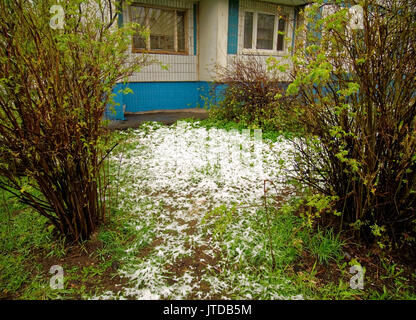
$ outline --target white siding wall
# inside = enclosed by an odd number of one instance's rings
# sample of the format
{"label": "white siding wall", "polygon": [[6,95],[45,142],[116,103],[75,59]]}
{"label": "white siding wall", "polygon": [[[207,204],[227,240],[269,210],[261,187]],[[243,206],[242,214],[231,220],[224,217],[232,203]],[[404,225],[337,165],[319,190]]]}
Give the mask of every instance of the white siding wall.
{"label": "white siding wall", "polygon": [[[129,78],[129,82],[147,82],[170,81],[198,81],[197,56],[194,55],[194,27],[193,6],[193,2],[185,1],[159,0],[143,0],[135,2],[139,3],[164,7],[170,7],[182,9],[187,9],[187,20],[188,28],[187,33],[188,51],[188,55],[166,54],[152,54],[152,58],[155,58],[163,64],[168,66],[168,70],[162,70],[159,64],[154,64],[150,66],[143,68],[141,72],[133,75]],[[123,17],[124,21],[129,21],[130,17],[128,7],[125,3],[123,6]],[[130,46],[129,51],[132,56],[133,55],[132,51]]]}
{"label": "white siding wall", "polygon": [[[137,3],[167,7],[187,9],[188,24],[187,37],[189,51],[187,55],[163,54],[152,54],[153,58],[168,66],[168,70],[162,70],[160,66],[156,64],[143,68],[141,72],[133,75],[129,78],[129,82],[187,81],[212,81],[215,77],[213,72],[216,64],[224,66],[232,62],[236,55],[227,55],[228,17],[228,0],[199,0],[198,35],[198,55],[194,56],[194,27],[193,4],[198,2],[174,0],[138,0]],[[240,0],[239,17],[238,54],[241,58],[245,56],[243,48],[244,38],[244,13],[246,9],[275,14],[278,12],[278,4],[248,0]],[[287,35],[290,39],[285,45],[285,52],[272,53],[278,59],[290,65],[290,60],[283,57],[289,53],[286,47],[291,46],[291,40],[293,33],[294,7],[280,6],[289,19],[287,26]],[[126,22],[130,18],[128,5],[123,4],[123,18]],[[265,62],[271,53],[260,53],[257,58]],[[134,55],[129,48],[130,54]]]}
{"label": "white siding wall", "polygon": [[200,15],[199,20],[200,24],[199,29],[199,40],[200,46],[199,55],[200,81],[213,81],[213,71],[216,65],[226,66],[227,60],[227,51],[228,29],[228,0],[200,0]]}

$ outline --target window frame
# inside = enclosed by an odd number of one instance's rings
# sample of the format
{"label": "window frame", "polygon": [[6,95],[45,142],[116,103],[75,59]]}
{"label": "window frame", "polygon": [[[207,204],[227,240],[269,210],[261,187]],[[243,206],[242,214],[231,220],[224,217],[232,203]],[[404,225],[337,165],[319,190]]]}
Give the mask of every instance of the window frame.
{"label": "window frame", "polygon": [[[189,38],[188,40],[189,32],[188,30],[189,26],[188,18],[189,20],[189,11],[187,8],[167,7],[162,6],[145,4],[137,3],[132,3],[128,8],[129,17],[130,21],[133,21],[132,16],[132,7],[141,7],[147,9],[157,9],[175,12],[175,18],[174,29],[175,27],[174,36],[174,51],[166,50],[155,50],[150,48],[150,36],[146,41],[146,49],[139,49],[134,47],[134,36],[132,36],[131,43],[132,53],[139,53],[158,54],[181,55],[189,55]],[[184,12],[184,29],[185,47],[185,51],[177,51],[178,42],[177,23],[177,11]]]}
{"label": "window frame", "polygon": [[[281,16],[285,21],[284,40],[288,34],[288,24],[289,14],[285,12],[284,14],[278,14],[259,10],[251,9],[245,9],[242,16],[243,20],[242,25],[242,54],[269,55],[273,54],[276,55],[283,55],[287,53],[287,47],[285,39],[283,45],[283,50],[277,50],[279,19],[280,21]],[[275,20],[274,19],[273,42],[273,49],[257,49],[258,16],[259,14],[270,15],[274,16]],[[245,21],[247,11],[253,14],[252,48],[245,48],[244,38],[245,36]]]}

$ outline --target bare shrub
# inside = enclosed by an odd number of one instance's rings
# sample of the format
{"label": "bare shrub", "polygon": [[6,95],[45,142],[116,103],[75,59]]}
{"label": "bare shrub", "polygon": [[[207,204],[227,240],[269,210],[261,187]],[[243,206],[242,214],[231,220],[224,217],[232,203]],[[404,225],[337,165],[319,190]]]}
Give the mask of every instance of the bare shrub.
{"label": "bare shrub", "polygon": [[[283,130],[294,125],[293,116],[293,111],[291,105],[293,98],[285,95],[285,86],[281,79],[278,68],[270,69],[267,64],[258,57],[250,55],[240,57],[236,57],[231,64],[226,67],[217,67],[216,71],[217,79],[217,86],[220,85],[224,87],[220,101],[217,106],[211,106],[210,112],[212,117],[241,122],[246,125],[254,125],[266,129]],[[269,64],[277,64],[275,60],[270,60]]]}

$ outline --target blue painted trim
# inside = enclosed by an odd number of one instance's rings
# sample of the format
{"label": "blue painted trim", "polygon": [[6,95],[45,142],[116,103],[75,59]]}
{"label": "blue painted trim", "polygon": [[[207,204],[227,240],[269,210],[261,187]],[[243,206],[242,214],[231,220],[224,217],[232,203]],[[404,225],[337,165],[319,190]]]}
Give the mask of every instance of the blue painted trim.
{"label": "blue painted trim", "polygon": [[294,10],[294,22],[293,26],[292,41],[292,55],[294,54],[295,48],[295,39],[296,35],[297,21],[299,12],[299,8],[297,7],[295,7]]}
{"label": "blue painted trim", "polygon": [[198,4],[194,4],[193,7],[193,17],[194,35],[194,55],[197,55],[197,34],[198,36],[197,29],[197,20]]}
{"label": "blue painted trim", "polygon": [[[113,90],[115,106],[108,106],[105,115],[106,118],[112,120],[125,120],[123,106],[126,106],[125,112],[139,112],[159,110],[187,109],[191,108],[204,107],[208,104],[217,104],[224,98],[224,91],[227,86],[223,84],[217,84],[213,87],[213,83],[204,81],[195,81],[193,82],[132,82],[124,84],[117,84]],[[134,92],[126,95],[120,91],[129,88]],[[283,88],[288,84],[282,83]]]}
{"label": "blue painted trim", "polygon": [[104,117],[107,119],[112,120],[125,120],[123,109],[124,101],[124,94],[120,91],[124,89],[125,89],[126,85],[121,83],[120,84],[116,84],[116,85],[112,91],[114,104],[111,104],[107,106]]}
{"label": "blue painted trim", "polygon": [[[125,106],[125,112],[139,112],[159,110],[187,109],[191,108],[204,107],[206,103],[213,104],[219,103],[223,97],[223,92],[226,87],[225,85],[217,85],[214,87],[211,82],[201,81],[193,82],[132,82],[124,84],[121,83],[116,85],[113,90],[114,97],[113,98],[115,105],[109,105],[106,110],[105,115],[105,119],[116,120],[125,120],[123,107]],[[129,88],[134,92],[126,95],[120,91]]]}
{"label": "blue painted trim", "polygon": [[[323,7],[321,7],[319,11],[318,20],[319,20],[323,18]],[[321,40],[322,36],[321,28],[317,33],[317,34],[319,41]],[[328,0],[324,0],[326,1]]]}
{"label": "blue painted trim", "polygon": [[158,110],[186,109],[200,107],[204,106],[207,98],[213,93],[212,88],[209,82],[199,81],[195,81],[193,82],[131,82],[126,84],[127,87],[133,90],[133,94],[123,95],[122,98],[122,102],[126,107],[126,112],[138,112]]}
{"label": "blue painted trim", "polygon": [[118,14],[118,27],[121,28],[123,24],[123,19],[122,4],[122,0],[118,0],[120,1],[117,1],[117,5],[121,6],[120,7],[120,12]]}
{"label": "blue painted trim", "polygon": [[[322,36],[322,34],[320,30],[315,30],[316,24],[322,17],[322,6],[319,10],[319,11],[314,18],[314,22],[309,22],[307,25],[307,32],[309,33],[311,32],[313,36],[317,38],[318,41],[320,41]],[[312,45],[310,41],[307,41],[306,46]]]}
{"label": "blue painted trim", "polygon": [[238,35],[239,13],[239,0],[229,0],[229,6],[228,29],[228,38],[227,53],[230,54],[237,54],[238,44]]}

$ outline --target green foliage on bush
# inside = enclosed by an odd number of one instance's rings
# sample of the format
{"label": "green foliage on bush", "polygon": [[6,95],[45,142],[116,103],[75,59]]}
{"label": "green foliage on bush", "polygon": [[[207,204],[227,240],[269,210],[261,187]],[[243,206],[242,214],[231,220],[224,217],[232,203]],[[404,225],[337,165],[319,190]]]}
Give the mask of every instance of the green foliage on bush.
{"label": "green foliage on bush", "polygon": [[326,196],[337,197],[336,208],[341,214],[339,219],[343,225],[358,229],[363,239],[377,243],[382,247],[393,247],[413,250],[416,236],[416,133],[415,129],[416,109],[416,2],[402,0],[382,2],[371,0],[361,3],[363,10],[363,29],[353,29],[349,27],[351,18],[347,5],[353,5],[355,1],[318,1],[303,13],[305,24],[297,31],[299,42],[293,58],[294,66],[293,81],[286,92],[297,95],[302,116],[298,117],[309,134],[295,142],[298,152],[296,171],[300,174],[300,180]]}
{"label": "green foliage on bush", "polygon": [[106,156],[106,132],[103,117],[107,105],[114,104],[112,91],[115,84],[136,71],[147,62],[144,55],[131,60],[127,51],[132,34],[138,30],[136,25],[127,25],[121,28],[115,28],[119,8],[111,1],[86,1],[76,0],[64,1],[60,5],[64,14],[61,28],[53,28],[51,22],[55,18],[49,11],[57,1],[47,0],[10,0],[0,2],[0,187],[13,195],[48,219],[58,232],[73,241],[86,240],[104,219],[106,210],[105,205],[107,182],[103,169]]}

